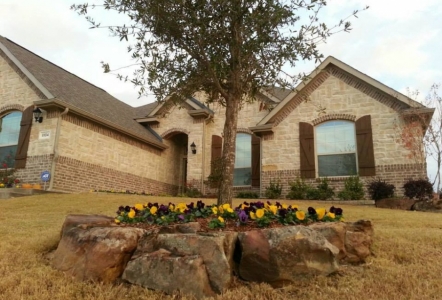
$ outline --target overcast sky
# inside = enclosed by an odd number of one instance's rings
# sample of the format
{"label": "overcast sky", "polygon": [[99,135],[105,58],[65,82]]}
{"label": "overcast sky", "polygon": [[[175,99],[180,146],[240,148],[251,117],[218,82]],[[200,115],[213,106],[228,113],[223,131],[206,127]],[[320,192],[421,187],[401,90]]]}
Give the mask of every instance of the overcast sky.
{"label": "overcast sky", "polygon": [[[406,94],[406,88],[419,89],[423,98],[432,84],[442,82],[442,6],[438,0],[330,0],[327,7],[321,12],[324,20],[338,20],[348,15],[354,10],[369,5],[369,10],[359,13],[359,18],[351,18],[353,30],[349,33],[342,33],[332,36],[326,44],[319,46],[325,56],[332,55],[355,68],[394,89]],[[86,0],[0,0],[0,34],[82,78],[102,88],[119,99],[132,105],[137,106],[153,101],[153,98],[137,99],[137,90],[129,83],[122,83],[112,75],[102,73],[100,61],[109,62],[113,68],[129,65],[131,62],[126,51],[126,44],[113,37],[104,29],[90,29],[84,17],[69,9],[71,5],[86,2]],[[96,19],[102,21],[102,25],[112,25],[119,16],[104,14],[95,14]],[[301,71],[311,71],[315,65],[303,65]],[[101,3],[94,0],[88,2]]]}

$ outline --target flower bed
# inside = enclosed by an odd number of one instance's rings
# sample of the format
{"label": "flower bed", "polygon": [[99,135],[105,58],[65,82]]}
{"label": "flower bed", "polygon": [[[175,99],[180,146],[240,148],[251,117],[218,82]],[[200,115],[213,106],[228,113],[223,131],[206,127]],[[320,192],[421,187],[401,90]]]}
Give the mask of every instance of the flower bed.
{"label": "flower bed", "polygon": [[254,227],[274,227],[287,225],[310,224],[316,222],[331,222],[344,221],[342,209],[332,206],[328,211],[324,208],[318,208],[308,207],[307,211],[300,210],[297,205],[289,205],[276,202],[274,204],[269,201],[265,202],[245,202],[234,208],[227,204],[219,205],[206,205],[200,200],[195,203],[170,203],[167,205],[155,203],[139,204],[132,206],[120,206],[117,212],[115,223],[130,226],[146,227],[157,226],[165,226],[173,224],[198,221],[205,230],[225,229],[239,231],[244,231]]}

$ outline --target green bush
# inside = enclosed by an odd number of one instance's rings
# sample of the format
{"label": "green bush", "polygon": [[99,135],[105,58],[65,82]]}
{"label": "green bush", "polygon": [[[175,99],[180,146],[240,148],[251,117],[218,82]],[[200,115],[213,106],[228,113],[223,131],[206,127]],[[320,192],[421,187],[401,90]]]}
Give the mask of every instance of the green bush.
{"label": "green bush", "polygon": [[327,178],[322,178],[320,182],[317,187],[318,193],[318,198],[315,199],[322,200],[326,200],[331,198],[335,195],[334,190],[334,189],[329,186]]}
{"label": "green bush", "polygon": [[250,191],[242,191],[237,193],[236,198],[251,199],[258,199],[259,197],[258,193]]}
{"label": "green bush", "polygon": [[279,179],[277,182],[273,182],[271,179],[270,184],[268,187],[266,187],[265,197],[271,199],[277,199],[281,196],[282,190],[282,186],[279,181]]}
{"label": "green bush", "polygon": [[190,198],[198,198],[202,196],[202,194],[199,190],[199,189],[195,187],[190,186],[186,188],[186,190],[185,195]]}
{"label": "green bush", "polygon": [[332,198],[335,194],[332,188],[329,186],[327,178],[323,178],[317,186],[316,188],[304,182],[303,178],[297,178],[295,181],[290,183],[290,190],[286,198],[293,199],[298,199],[303,200],[301,199],[316,200],[326,200]]}
{"label": "green bush", "polygon": [[295,181],[290,183],[290,190],[286,197],[289,199],[306,199],[306,193],[311,187],[307,184],[305,183],[303,179],[298,177]]}
{"label": "green bush", "polygon": [[363,184],[360,180],[358,176],[351,176],[346,179],[345,182],[344,186],[344,190],[338,193],[338,197],[342,200],[359,200],[363,198],[364,197],[364,193]]}
{"label": "green bush", "polygon": [[381,180],[380,178],[378,179],[373,181],[369,183],[368,188],[368,192],[370,196],[371,199],[377,201],[381,199],[390,198],[394,196],[395,186],[392,184],[388,184],[385,180]]}

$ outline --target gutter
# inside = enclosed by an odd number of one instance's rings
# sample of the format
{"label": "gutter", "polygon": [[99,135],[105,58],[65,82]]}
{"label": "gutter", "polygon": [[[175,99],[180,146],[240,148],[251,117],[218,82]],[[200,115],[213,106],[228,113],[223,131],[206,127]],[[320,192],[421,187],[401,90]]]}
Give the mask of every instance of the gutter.
{"label": "gutter", "polygon": [[61,125],[62,117],[68,113],[69,112],[69,108],[65,108],[65,110],[61,113],[57,119],[56,131],[55,134],[53,152],[53,157],[51,165],[51,175],[48,190],[51,191],[53,190],[53,187],[55,175],[55,171],[56,163],[58,159],[59,155],[58,150],[58,143],[61,129]]}

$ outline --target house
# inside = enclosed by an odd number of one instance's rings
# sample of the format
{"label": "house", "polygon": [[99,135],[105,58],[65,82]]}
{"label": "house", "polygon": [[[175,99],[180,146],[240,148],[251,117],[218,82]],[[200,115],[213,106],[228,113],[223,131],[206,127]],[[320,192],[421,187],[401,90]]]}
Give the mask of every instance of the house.
{"label": "house", "polygon": [[[131,190],[157,194],[161,193],[174,194],[182,192],[189,183],[206,195],[214,192],[207,182],[215,160],[221,156],[225,108],[218,105],[206,105],[204,94],[198,93],[178,106],[168,102],[148,104],[140,107],[131,107],[102,90],[7,39],[0,36],[0,116],[3,128],[0,134],[0,162],[10,159],[7,166],[15,168],[17,176],[24,182],[40,182],[40,173],[46,170],[51,173],[48,189],[69,192],[97,189]],[[358,174],[365,182],[378,176],[399,187],[409,178],[426,177],[426,165],[410,158],[407,150],[395,137],[395,126],[409,120],[404,116],[425,115],[431,118],[433,111],[334,58],[329,56],[295,91],[276,89],[260,92],[255,102],[243,106],[239,113],[234,183],[235,189],[256,190],[262,193],[272,180],[280,180],[287,194],[290,182],[301,176],[311,183],[322,177],[329,178],[333,186],[340,188],[348,176]],[[43,113],[42,123],[34,121],[33,112],[38,107]]]}

